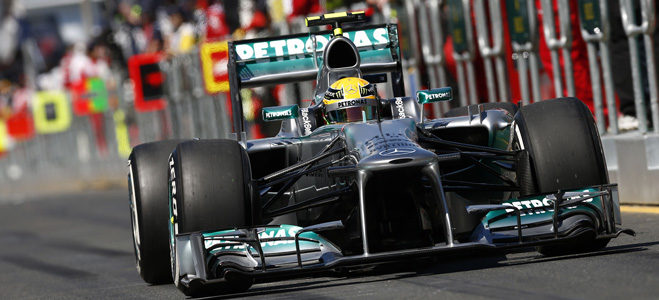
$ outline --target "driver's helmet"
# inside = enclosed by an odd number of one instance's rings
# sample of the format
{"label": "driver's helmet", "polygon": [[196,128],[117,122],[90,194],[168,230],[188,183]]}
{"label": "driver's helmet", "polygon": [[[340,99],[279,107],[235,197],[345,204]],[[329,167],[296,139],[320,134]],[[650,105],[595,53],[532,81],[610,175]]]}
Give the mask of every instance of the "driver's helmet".
{"label": "driver's helmet", "polygon": [[331,124],[338,123],[345,123],[372,120],[377,118],[377,93],[374,85],[363,79],[355,77],[347,77],[338,80],[331,85],[325,94],[323,101],[325,108],[325,117],[327,122]]}

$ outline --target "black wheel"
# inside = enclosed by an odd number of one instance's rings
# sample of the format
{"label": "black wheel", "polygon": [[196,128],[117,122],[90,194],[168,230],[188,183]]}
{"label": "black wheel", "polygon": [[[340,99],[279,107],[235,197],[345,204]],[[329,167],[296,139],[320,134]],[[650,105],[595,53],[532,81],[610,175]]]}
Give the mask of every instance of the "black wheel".
{"label": "black wheel", "polygon": [[501,109],[508,111],[511,115],[515,115],[518,110],[518,108],[516,104],[509,102],[494,102],[492,103],[485,103],[473,105],[454,108],[445,113],[443,117],[453,117],[464,116],[468,115],[468,110],[470,106],[473,111],[478,111],[478,105],[482,105],[482,111],[488,110]]}
{"label": "black wheel", "polygon": [[549,193],[558,191],[608,183],[608,175],[600,139],[592,115],[587,107],[579,100],[575,98],[562,98],[551,100],[547,100],[523,106],[515,118],[515,133],[520,146],[528,152],[530,159],[533,178],[534,193]]}
{"label": "black wheel", "polygon": [[167,162],[169,156],[180,140],[169,140],[142,144],[135,147],[129,157],[129,164],[128,185],[130,198],[131,220],[136,261],[138,272],[145,282],[152,284],[171,283],[172,279],[169,264],[168,228],[167,223],[169,213],[167,201],[168,189],[167,175],[168,171]]}
{"label": "black wheel", "polygon": [[[535,103],[521,107],[515,118],[515,143],[519,148],[527,150],[529,158],[530,174],[524,194],[543,194],[609,183],[607,170],[600,139],[592,114],[586,106],[579,100],[575,98],[560,98]],[[546,255],[552,255],[563,253],[589,251],[605,247],[609,240],[594,240],[594,234],[580,237],[579,241],[556,245],[539,247],[539,252]],[[598,224],[597,220],[593,220],[593,224]]]}
{"label": "black wheel", "polygon": [[[179,144],[170,157],[170,213],[174,220],[169,228],[172,233],[170,242],[172,259],[171,263],[175,284],[187,295],[195,295],[203,292],[193,287],[187,288],[179,283],[179,276],[183,275],[177,264],[175,234],[249,226],[253,223],[252,204],[253,195],[251,181],[251,172],[248,155],[240,144],[232,140],[196,140]],[[234,280],[227,285],[227,292],[245,291],[252,285],[252,279],[235,277],[226,280]]]}

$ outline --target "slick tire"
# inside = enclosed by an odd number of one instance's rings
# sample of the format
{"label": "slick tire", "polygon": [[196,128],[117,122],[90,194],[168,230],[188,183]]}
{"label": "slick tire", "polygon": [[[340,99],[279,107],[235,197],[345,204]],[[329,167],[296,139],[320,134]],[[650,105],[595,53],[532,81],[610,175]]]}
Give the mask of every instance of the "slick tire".
{"label": "slick tire", "polygon": [[550,193],[558,191],[608,183],[608,175],[600,139],[593,117],[588,108],[579,100],[575,98],[561,98],[534,103],[523,107],[515,117],[515,134],[521,148],[526,149],[529,155],[531,169],[533,176],[533,189],[535,193]]}
{"label": "slick tire", "polygon": [[168,193],[168,174],[167,159],[180,140],[168,140],[142,144],[135,147],[129,157],[129,164],[128,185],[130,198],[131,220],[133,232],[133,238],[137,269],[143,280],[150,284],[172,283],[172,279],[169,264],[168,228],[167,223],[169,214],[167,201]]}
{"label": "slick tire", "polygon": [[[531,173],[526,190],[526,194],[543,194],[595,185],[608,184],[609,182],[607,170],[600,139],[593,117],[589,109],[579,100],[575,98],[559,98],[535,103],[521,107],[514,120],[515,140],[516,147],[527,150]],[[539,252],[546,255],[553,255],[559,253],[589,251],[605,247],[609,240],[594,240],[594,236],[581,238],[588,240],[584,242],[538,247]]]}
{"label": "slick tire", "polygon": [[[179,144],[170,157],[170,199],[171,215],[175,224],[170,225],[170,230],[185,233],[250,226],[253,222],[252,205],[253,193],[251,181],[251,171],[248,155],[240,144],[232,140],[195,140]],[[189,296],[198,295],[205,293],[198,287],[186,287],[179,283],[178,277],[185,274],[180,274],[176,264],[175,241],[171,241],[172,271],[175,283],[179,289]],[[225,292],[234,292],[247,290],[253,282],[250,278],[226,278],[228,283],[227,287],[232,287]]]}
{"label": "slick tire", "polygon": [[501,109],[508,111],[512,115],[514,116],[518,110],[518,108],[516,104],[508,102],[496,102],[492,103],[485,103],[474,105],[460,107],[454,108],[445,113],[443,117],[453,117],[464,116],[468,115],[469,109],[471,106],[471,110],[474,112],[478,111],[478,105],[482,105],[482,110],[484,111],[488,110]]}

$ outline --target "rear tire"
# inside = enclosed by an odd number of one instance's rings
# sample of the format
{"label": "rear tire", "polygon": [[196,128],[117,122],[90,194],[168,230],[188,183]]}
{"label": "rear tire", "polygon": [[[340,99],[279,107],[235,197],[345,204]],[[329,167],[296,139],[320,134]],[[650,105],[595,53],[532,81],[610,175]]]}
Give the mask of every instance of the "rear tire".
{"label": "rear tire", "polygon": [[[197,140],[179,144],[170,157],[170,184],[171,194],[170,199],[171,215],[176,223],[169,227],[173,233],[170,237],[176,234],[251,226],[253,221],[252,206],[253,194],[251,180],[251,172],[248,155],[240,144],[232,140]],[[195,295],[203,292],[193,287],[187,288],[179,283],[180,272],[176,262],[176,239],[170,241],[171,249],[171,269],[176,286],[187,295]],[[227,278],[227,288],[225,292],[234,292],[248,290],[252,283],[252,278]]]}
{"label": "rear tire", "polygon": [[[531,178],[527,194],[544,194],[596,185],[609,184],[609,179],[600,139],[593,117],[588,108],[579,100],[575,98],[561,98],[534,103],[521,107],[515,118],[515,142],[518,147],[527,150],[530,162]],[[595,240],[594,235],[588,235],[571,242],[562,244],[537,247],[540,253],[547,256],[596,250],[605,247],[609,240]],[[593,220],[593,224],[598,224],[598,220]]]}
{"label": "rear tire", "polygon": [[181,140],[169,140],[142,144],[135,147],[129,157],[129,175],[128,173],[131,216],[131,223],[133,231],[133,238],[137,269],[143,280],[150,284],[172,283],[172,279],[169,267],[169,255],[167,221],[168,217],[167,198],[168,183],[167,178],[167,158]]}

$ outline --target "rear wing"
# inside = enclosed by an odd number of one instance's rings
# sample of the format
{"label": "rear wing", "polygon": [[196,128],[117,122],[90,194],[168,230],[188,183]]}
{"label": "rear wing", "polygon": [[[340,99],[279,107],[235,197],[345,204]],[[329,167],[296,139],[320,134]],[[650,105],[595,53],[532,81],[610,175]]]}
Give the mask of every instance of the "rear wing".
{"label": "rear wing", "polygon": [[[244,130],[244,119],[240,92],[241,88],[247,88],[304,81],[316,80],[323,63],[323,51],[331,38],[331,31],[319,31],[321,32],[296,34],[274,37],[229,42],[229,55],[228,69],[231,94],[233,122],[233,132],[237,133],[239,140]],[[363,74],[386,73],[391,73],[392,84],[394,96],[399,97],[404,95],[404,84],[402,78],[402,73],[397,28],[395,24],[383,24],[349,28],[344,30],[343,35],[353,41],[357,47],[361,60],[360,68]]]}

